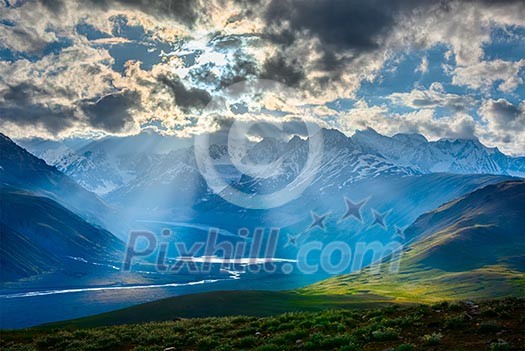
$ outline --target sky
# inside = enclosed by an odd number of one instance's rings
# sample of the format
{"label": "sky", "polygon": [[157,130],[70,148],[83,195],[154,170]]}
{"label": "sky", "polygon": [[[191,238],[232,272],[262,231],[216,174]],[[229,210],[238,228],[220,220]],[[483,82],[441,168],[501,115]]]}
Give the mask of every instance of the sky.
{"label": "sky", "polygon": [[[211,100],[224,96],[225,89],[238,82],[265,79],[282,83],[298,93],[295,99],[264,98],[259,101],[258,113],[266,111],[269,119],[280,118],[285,121],[306,118],[326,127],[336,128],[351,136],[356,129],[372,128],[386,136],[404,132],[422,134],[431,140],[442,138],[477,138],[486,145],[513,155],[525,155],[525,1],[447,0],[438,1],[416,0],[238,0],[232,1],[148,0],[0,0],[0,131],[14,138],[42,138],[57,139],[75,136],[131,135],[153,128],[163,133],[186,137],[205,132],[213,125],[198,123]],[[226,120],[251,119],[254,111],[248,101],[242,108],[232,102],[228,105],[231,111],[218,117]]]}

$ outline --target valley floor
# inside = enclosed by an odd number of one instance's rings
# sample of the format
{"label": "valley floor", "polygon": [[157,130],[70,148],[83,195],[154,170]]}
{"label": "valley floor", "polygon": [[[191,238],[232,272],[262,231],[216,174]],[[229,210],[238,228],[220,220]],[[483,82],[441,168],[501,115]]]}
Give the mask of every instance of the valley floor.
{"label": "valley floor", "polygon": [[431,305],[392,305],[374,308],[342,309],[311,312],[295,312],[266,317],[248,317],[244,316],[183,319],[173,316],[173,321],[135,324],[90,328],[80,328],[72,324],[36,329],[0,332],[0,350],[162,350],[172,348],[176,350],[322,350],[468,350],[525,350],[525,298],[507,298],[476,303],[470,302],[444,302]]}

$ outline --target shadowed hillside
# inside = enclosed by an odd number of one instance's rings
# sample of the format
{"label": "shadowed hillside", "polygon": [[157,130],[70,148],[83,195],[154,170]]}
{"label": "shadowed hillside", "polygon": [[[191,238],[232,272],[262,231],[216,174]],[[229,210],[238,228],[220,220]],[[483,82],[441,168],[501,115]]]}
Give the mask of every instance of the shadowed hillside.
{"label": "shadowed hillside", "polygon": [[0,189],[0,196],[2,200],[0,206],[0,232],[2,245],[0,247],[0,263],[1,281],[8,281],[58,269],[72,265],[75,259],[87,261],[95,260],[102,261],[116,260],[123,252],[124,244],[109,232],[91,225],[75,214],[50,199],[14,189]]}
{"label": "shadowed hillside", "polygon": [[16,144],[8,137],[0,133],[0,186],[25,190],[38,195],[47,197],[59,203],[80,216],[90,223],[100,225],[121,237],[125,237],[126,231],[124,224],[114,219],[118,217],[118,212],[114,209],[109,207],[94,194],[86,190],[52,166],[47,165],[46,162],[34,156]]}

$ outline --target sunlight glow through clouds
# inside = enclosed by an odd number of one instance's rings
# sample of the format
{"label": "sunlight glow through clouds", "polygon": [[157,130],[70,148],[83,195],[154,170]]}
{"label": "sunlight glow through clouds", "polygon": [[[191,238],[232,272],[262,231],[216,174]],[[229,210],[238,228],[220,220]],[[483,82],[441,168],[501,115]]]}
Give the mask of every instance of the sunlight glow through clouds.
{"label": "sunlight glow through clouds", "polygon": [[[496,109],[480,109],[491,100],[504,99],[517,110],[525,97],[524,77],[525,65],[525,4],[521,1],[492,2],[483,0],[468,2],[452,0],[443,3],[397,0],[377,6],[341,1],[300,2],[296,0],[243,2],[162,1],[151,3],[140,1],[57,1],[52,3],[36,1],[7,1],[0,10],[3,19],[0,25],[0,128],[15,138],[37,136],[54,139],[80,133],[126,135],[139,133],[142,128],[156,121],[169,133],[185,136],[200,132],[195,127],[201,109],[224,88],[239,81],[261,78],[282,82],[304,93],[304,100],[296,104],[309,105],[318,110],[342,99],[357,102],[367,96],[367,110],[357,106],[354,111],[330,108],[326,116],[309,116],[335,126],[359,127],[370,126],[400,132],[418,131],[429,137],[469,134],[513,154],[525,153],[525,146],[519,144],[519,136],[507,131],[504,138],[486,113],[501,113]],[[441,55],[436,55],[436,47],[444,47]],[[358,119],[348,124],[349,117],[359,115]]]}

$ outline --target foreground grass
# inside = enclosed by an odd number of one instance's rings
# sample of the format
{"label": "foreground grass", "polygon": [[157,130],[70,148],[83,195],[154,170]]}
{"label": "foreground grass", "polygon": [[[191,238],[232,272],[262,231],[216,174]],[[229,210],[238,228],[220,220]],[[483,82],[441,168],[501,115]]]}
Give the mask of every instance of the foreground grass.
{"label": "foreground grass", "polygon": [[525,350],[525,300],[517,297],[483,302],[478,305],[471,303],[453,303],[445,302],[432,305],[403,306],[397,305],[371,309],[342,309],[313,312],[296,312],[267,317],[249,317],[245,316],[184,319],[171,321],[89,328],[32,329],[16,331],[1,331],[0,346],[2,350],[160,350],[172,347],[176,350],[256,350],[260,351],[287,350],[459,350]]}
{"label": "foreground grass", "polygon": [[43,328],[79,328],[105,326],[111,325],[166,321],[172,321],[174,317],[186,318],[234,316],[239,315],[261,317],[271,316],[288,312],[314,312],[332,309],[356,309],[375,308],[393,304],[393,299],[370,294],[334,295],[309,295],[301,294],[295,291],[216,291],[172,297],[93,316],[44,325]]}

